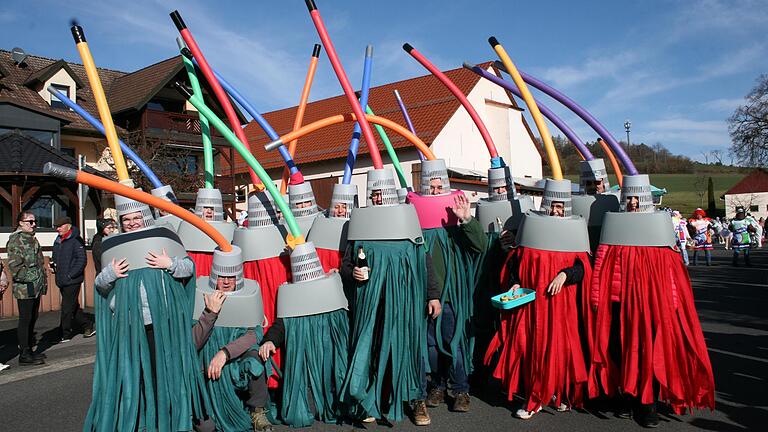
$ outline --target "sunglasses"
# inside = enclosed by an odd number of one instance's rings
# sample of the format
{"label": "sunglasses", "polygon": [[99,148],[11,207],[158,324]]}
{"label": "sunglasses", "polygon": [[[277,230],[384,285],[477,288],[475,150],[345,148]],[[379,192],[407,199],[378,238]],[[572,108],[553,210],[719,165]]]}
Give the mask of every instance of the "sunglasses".
{"label": "sunglasses", "polygon": [[20,221],[23,222],[27,223],[31,225],[36,224],[36,220],[24,220]]}

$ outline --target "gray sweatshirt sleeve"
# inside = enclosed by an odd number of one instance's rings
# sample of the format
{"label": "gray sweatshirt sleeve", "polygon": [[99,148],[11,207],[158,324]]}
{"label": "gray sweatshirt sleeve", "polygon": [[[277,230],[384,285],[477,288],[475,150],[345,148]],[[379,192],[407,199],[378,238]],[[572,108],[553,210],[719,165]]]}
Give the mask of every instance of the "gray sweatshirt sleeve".
{"label": "gray sweatshirt sleeve", "polygon": [[95,279],[94,286],[103,297],[107,297],[111,291],[114,287],[114,283],[118,278],[112,266],[108,265],[101,270]]}
{"label": "gray sweatshirt sleeve", "polygon": [[210,336],[217,318],[218,318],[218,314],[210,311],[206,308],[199,318],[197,323],[192,327],[193,338],[198,352],[204,346]]}
{"label": "gray sweatshirt sleeve", "polygon": [[225,351],[229,360],[238,358],[248,351],[253,346],[257,343],[257,339],[253,329],[249,329],[244,335],[238,338],[221,348],[221,349]]}
{"label": "gray sweatshirt sleeve", "polygon": [[172,265],[166,270],[171,274],[173,278],[178,279],[184,279],[189,277],[194,276],[194,263],[189,256],[184,256],[183,258],[177,257],[172,257]]}

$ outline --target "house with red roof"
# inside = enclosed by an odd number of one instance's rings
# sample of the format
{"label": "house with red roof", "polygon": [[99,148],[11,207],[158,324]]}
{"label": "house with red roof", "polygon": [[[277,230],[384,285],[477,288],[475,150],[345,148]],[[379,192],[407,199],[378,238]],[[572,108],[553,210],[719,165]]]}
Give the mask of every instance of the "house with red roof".
{"label": "house with red roof", "polygon": [[[452,187],[466,190],[473,201],[486,196],[486,186],[483,180],[490,165],[490,156],[479,132],[466,111],[455,97],[432,74],[370,88],[369,105],[375,114],[404,126],[407,125],[393,93],[397,89],[405,104],[417,135],[438,157],[446,160],[452,179]],[[513,177],[542,178],[542,156],[529,127],[512,95],[500,87],[463,68],[444,71],[470,101],[485,123],[495,143],[499,154],[511,168]],[[298,140],[297,152],[294,159],[306,179],[311,182],[319,205],[324,208],[330,201],[333,184],[341,182],[347,153],[352,136],[353,123],[341,123],[317,131]],[[271,141],[256,122],[252,121],[244,130],[255,156],[278,184],[285,164],[277,151],[266,151],[263,146]],[[420,161],[418,152],[410,142],[392,131],[386,130],[410,185],[417,185]],[[345,95],[341,95],[312,102],[307,105],[303,123],[308,124],[327,117],[351,111]],[[298,106],[293,106],[263,114],[280,136],[291,131]],[[359,193],[364,194],[366,185],[365,174],[372,166],[367,143],[361,136],[360,148],[352,182],[358,186]],[[235,165],[241,185],[247,182],[247,168],[243,160],[237,157]],[[374,131],[385,166],[391,169],[392,165],[383,144]],[[492,61],[478,65],[500,76]]]}
{"label": "house with red roof", "polygon": [[745,208],[746,212],[750,213],[755,219],[764,218],[768,218],[768,170],[760,168],[753,171],[723,194],[725,201],[726,213],[726,217],[731,218],[735,216],[735,209],[740,206]]}

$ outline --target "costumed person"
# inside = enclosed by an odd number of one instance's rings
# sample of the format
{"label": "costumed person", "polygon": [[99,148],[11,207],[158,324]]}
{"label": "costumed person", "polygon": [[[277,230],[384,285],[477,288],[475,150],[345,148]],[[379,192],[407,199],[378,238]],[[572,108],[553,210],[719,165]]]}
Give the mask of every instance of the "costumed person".
{"label": "costumed person", "polygon": [[348,313],[348,302],[345,296],[342,281],[338,271],[324,272],[313,243],[307,242],[296,245],[291,253],[292,281],[281,285],[278,291],[277,308],[277,318],[265,335],[259,350],[260,357],[265,361],[281,347],[283,369],[282,390],[279,414],[280,420],[293,427],[309,427],[316,420],[328,423],[340,424],[344,412],[341,400],[341,389],[347,371],[349,330]]}
{"label": "costumed person", "polygon": [[[155,217],[156,225],[165,225],[173,231],[177,231],[182,221],[182,219],[161,209],[155,209],[156,219]],[[169,185],[163,185],[150,191],[153,196],[160,198],[171,203],[178,204],[178,200],[171,186]]]}
{"label": "costumed person", "polygon": [[676,210],[672,212],[672,223],[675,234],[676,244],[680,251],[684,264],[688,267],[689,259],[687,249],[687,245],[689,237],[687,225],[688,223],[682,217],[679,211]]}
{"label": "costumed person", "polygon": [[372,169],[367,174],[367,207],[354,210],[350,222],[347,247],[340,270],[351,295],[352,308],[349,369],[342,390],[343,401],[348,406],[352,416],[371,423],[374,419],[398,421],[404,417],[406,405],[415,400],[412,409],[413,420],[416,425],[428,425],[431,421],[425,405],[425,389],[421,389],[426,364],[426,315],[436,319],[440,313],[440,292],[433,276],[431,260],[426,252],[415,209],[409,204],[399,204],[394,177],[390,171],[383,169]]}
{"label": "costumed person", "polygon": [[97,355],[94,373],[93,397],[84,426],[84,431],[175,430],[192,430],[192,415],[199,417],[208,401],[200,372],[195,366],[197,361],[191,330],[195,265],[186,254],[178,237],[166,227],[156,226],[149,205],[117,195],[115,200],[122,233],[105,238],[102,242],[104,266],[93,283],[96,289]]}
{"label": "costumed person", "polygon": [[[195,264],[196,277],[209,276],[211,270],[214,252],[216,246],[215,242],[189,222],[181,221],[176,230],[184,245],[189,256]],[[221,233],[227,241],[232,241],[237,226],[234,222],[226,221],[221,190],[212,188],[200,188],[197,193],[194,213]]]}
{"label": "costumed person", "polygon": [[307,239],[315,244],[318,255],[323,266],[324,271],[328,272],[332,269],[338,270],[347,244],[346,234],[350,217],[354,208],[356,208],[358,200],[357,193],[357,185],[339,183],[334,185],[330,205],[324,216],[315,218]]}
{"label": "costumed person", "polygon": [[670,217],[666,212],[654,212],[648,175],[624,175],[622,191],[622,213],[606,213],[601,243],[596,256],[590,296],[591,309],[596,313],[589,387],[590,397],[597,397],[601,391],[610,396],[618,396],[617,417],[632,418],[633,408],[640,424],[646,427],[657,427],[659,420],[656,408],[656,400],[669,404],[676,413],[695,408],[714,408],[714,379],[707,349],[695,307],[691,285],[688,273],[677,252]]}
{"label": "costumed person", "polygon": [[409,192],[407,199],[416,209],[432,263],[437,284],[441,290],[441,315],[436,319],[428,319],[427,330],[427,344],[429,360],[429,380],[421,383],[428,393],[425,402],[428,407],[437,407],[446,400],[446,390],[449,386],[453,397],[452,411],[457,412],[468,412],[470,408],[469,377],[473,368],[472,362],[474,343],[474,337],[471,322],[474,312],[473,302],[477,257],[487,248],[487,239],[481,225],[471,214],[469,200],[459,191],[451,192],[447,169],[444,159],[422,161],[420,194]]}
{"label": "costumed person", "polygon": [[288,189],[288,200],[290,208],[305,238],[311,230],[314,220],[323,215],[317,205],[312,187],[309,182],[304,182],[299,184],[289,184]]}
{"label": "costumed person", "polygon": [[535,290],[535,300],[511,310],[501,311],[501,327],[486,351],[486,361],[490,362],[496,352],[501,350],[493,376],[501,380],[510,400],[518,393],[525,401],[515,414],[518,418],[529,419],[547,405],[553,404],[559,412],[582,406],[586,392],[587,372],[580,333],[580,285],[591,278],[591,268],[589,256],[589,240],[584,218],[572,216],[570,181],[547,179],[540,214],[526,213],[518,232],[517,247],[510,251],[502,273],[502,285],[512,290],[523,287]]}
{"label": "costumed person", "polygon": [[731,244],[733,251],[732,265],[738,267],[739,265],[739,255],[743,253],[745,266],[751,266],[750,257],[751,237],[756,230],[746,217],[745,208],[740,206],[736,208],[736,215],[729,225],[729,230],[732,234]]}
{"label": "costumed person", "polygon": [[574,195],[572,198],[573,214],[583,217],[587,222],[588,231],[590,242],[590,250],[594,253],[599,243],[604,213],[611,211],[618,211],[619,207],[618,197],[609,191],[610,186],[604,160],[599,159],[579,161],[580,173],[580,188],[581,195]]}
{"label": "costumed person", "polygon": [[263,332],[262,324],[264,318],[261,294],[257,282],[243,278],[242,250],[234,245],[232,252],[214,251],[213,262],[210,277],[198,277],[195,307],[195,316],[200,316],[193,328],[193,337],[198,353],[199,364],[204,370],[207,390],[211,397],[211,411],[207,413],[207,418],[196,425],[196,430],[245,431],[263,432],[272,430],[272,425],[266,416],[269,399],[264,362],[257,355]]}
{"label": "costumed person", "polygon": [[[234,231],[233,244],[241,248],[243,252],[243,265],[244,277],[258,282],[261,292],[266,323],[263,330],[268,331],[270,327],[275,321],[277,314],[278,287],[291,279],[290,257],[285,248],[286,227],[282,224],[281,213],[271,195],[266,191],[251,193],[248,199],[248,211],[247,228],[239,228]],[[277,368],[282,369],[281,349],[276,354],[272,356],[272,360]],[[268,382],[269,388],[278,388],[278,382],[276,374],[270,376]]]}
{"label": "costumed person", "polygon": [[705,211],[698,207],[693,213],[693,217],[689,220],[689,224],[693,227],[694,234],[692,235],[694,243],[693,264],[694,266],[698,265],[698,252],[703,250],[706,260],[706,265],[711,267],[711,252],[713,248],[712,239],[711,235],[713,230],[710,218],[707,217]]}

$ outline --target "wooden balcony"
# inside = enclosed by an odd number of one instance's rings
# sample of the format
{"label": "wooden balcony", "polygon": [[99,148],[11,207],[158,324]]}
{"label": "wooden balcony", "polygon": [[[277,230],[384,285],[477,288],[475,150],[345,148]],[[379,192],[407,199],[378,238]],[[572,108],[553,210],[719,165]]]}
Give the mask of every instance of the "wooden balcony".
{"label": "wooden balcony", "polygon": [[[171,138],[195,144],[201,144],[200,138],[202,134],[200,120],[198,114],[185,114],[168,112],[145,109],[142,115],[141,122],[141,127],[146,133],[154,135],[168,134]],[[215,145],[226,145],[221,135],[213,127],[211,133],[212,139]]]}

